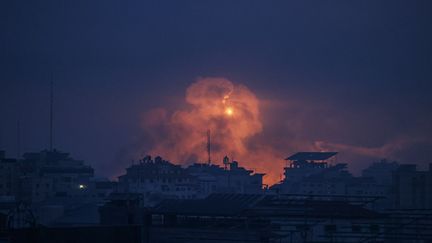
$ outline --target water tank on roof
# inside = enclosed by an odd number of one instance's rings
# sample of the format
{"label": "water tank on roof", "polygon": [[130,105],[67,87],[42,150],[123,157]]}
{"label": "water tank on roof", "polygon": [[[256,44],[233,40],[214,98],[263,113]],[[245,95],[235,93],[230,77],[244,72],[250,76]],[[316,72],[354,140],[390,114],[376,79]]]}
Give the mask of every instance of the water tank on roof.
{"label": "water tank on roof", "polygon": [[230,163],[230,168],[231,170],[239,168],[238,167],[238,162],[236,161],[232,161],[231,165]]}
{"label": "water tank on roof", "polygon": [[227,157],[226,155],[223,159],[223,163],[224,165],[228,165],[230,163],[228,155]]}

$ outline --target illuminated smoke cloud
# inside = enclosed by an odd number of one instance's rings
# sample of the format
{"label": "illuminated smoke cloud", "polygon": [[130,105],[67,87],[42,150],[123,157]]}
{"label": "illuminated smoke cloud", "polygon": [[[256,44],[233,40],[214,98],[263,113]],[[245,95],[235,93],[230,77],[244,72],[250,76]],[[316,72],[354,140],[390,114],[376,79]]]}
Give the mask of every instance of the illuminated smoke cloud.
{"label": "illuminated smoke cloud", "polygon": [[[145,137],[131,148],[134,152],[128,153],[132,158],[137,158],[146,154],[159,155],[173,162],[185,165],[197,162],[203,163],[207,161],[206,145],[206,132],[210,128],[212,139],[212,162],[221,165],[223,157],[227,155],[232,159],[239,161],[240,165],[258,172],[268,174],[264,178],[266,184],[272,184],[277,182],[281,179],[285,163],[282,159],[293,153],[300,151],[339,151],[338,161],[349,163],[350,170],[359,172],[374,160],[385,158],[396,160],[412,159],[414,155],[422,155],[419,159],[424,159],[423,154],[429,154],[431,145],[430,138],[418,138],[418,136],[402,136],[397,139],[390,139],[377,146],[371,146],[359,143],[344,143],[339,141],[350,141],[362,134],[354,129],[356,123],[337,112],[336,108],[328,105],[306,101],[302,99],[290,97],[283,101],[275,100],[259,100],[253,92],[243,85],[236,84],[224,78],[202,78],[189,86],[186,91],[185,103],[183,108],[173,111],[163,108],[154,109],[146,113],[143,117],[142,123]],[[417,147],[426,148],[418,152]]]}
{"label": "illuminated smoke cloud", "polygon": [[145,115],[143,122],[146,133],[152,142],[152,146],[148,153],[155,155],[159,155],[176,163],[188,164],[207,161],[206,144],[207,140],[206,133],[209,128],[211,132],[212,162],[220,165],[225,154],[238,161],[241,165],[259,172],[267,173],[266,180],[269,184],[279,180],[279,175],[283,169],[282,155],[267,146],[250,142],[251,138],[261,132],[263,127],[260,117],[259,101],[253,92],[243,85],[235,84],[225,78],[201,78],[194,83],[186,90],[186,101],[189,107],[169,113],[164,109],[155,109]]}

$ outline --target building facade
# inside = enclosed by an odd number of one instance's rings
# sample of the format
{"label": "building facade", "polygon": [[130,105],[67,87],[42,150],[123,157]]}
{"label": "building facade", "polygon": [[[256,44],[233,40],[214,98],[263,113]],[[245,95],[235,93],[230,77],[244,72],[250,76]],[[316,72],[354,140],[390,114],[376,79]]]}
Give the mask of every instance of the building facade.
{"label": "building facade", "polygon": [[399,167],[393,174],[393,181],[394,199],[395,207],[399,209],[432,209],[432,164],[429,165],[429,171],[418,171],[416,165],[412,164],[404,164]]}
{"label": "building facade", "polygon": [[224,192],[235,193],[262,193],[262,178],[264,174],[255,173],[252,171],[239,166],[237,161],[228,162],[229,167],[224,168],[217,165],[196,163],[184,169],[179,165],[175,165],[158,157],[153,159],[148,155],[144,159],[126,169],[126,174],[119,177],[119,188],[120,192],[140,193],[144,195],[144,201],[150,205],[163,199],[187,199],[202,198],[212,193],[220,193]]}
{"label": "building facade", "polygon": [[0,196],[4,197],[8,197],[15,198],[16,191],[18,190],[18,186],[17,188],[19,176],[18,175],[18,163],[16,159],[8,158],[6,158],[6,156],[5,151],[0,151]]}
{"label": "building facade", "polygon": [[119,191],[124,192],[139,193],[144,195],[144,201],[148,204],[167,198],[185,199],[196,198],[198,191],[198,187],[196,182],[196,178],[190,175],[179,165],[175,165],[158,157],[153,160],[150,156],[146,156],[143,160],[140,160],[138,164],[134,164],[126,169],[126,174],[119,177]]}
{"label": "building facade", "polygon": [[199,196],[202,198],[212,193],[230,193],[253,194],[258,194],[263,192],[263,176],[266,174],[256,173],[252,170],[248,170],[240,166],[237,161],[230,161],[228,157],[224,157],[224,162],[225,166],[224,168],[220,166],[212,164],[202,164],[196,163],[186,168],[186,171],[190,174],[196,177],[199,184]]}

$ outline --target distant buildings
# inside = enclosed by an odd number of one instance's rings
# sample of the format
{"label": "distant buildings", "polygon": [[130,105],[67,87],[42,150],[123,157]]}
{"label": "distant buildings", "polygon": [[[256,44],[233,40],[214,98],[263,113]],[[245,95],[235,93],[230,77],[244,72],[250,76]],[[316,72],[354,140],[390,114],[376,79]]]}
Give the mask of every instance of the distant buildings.
{"label": "distant buildings", "polygon": [[[158,156],[153,159],[148,155],[137,163],[126,168],[126,173],[118,178],[118,183],[106,180],[99,180],[94,178],[94,170],[82,161],[71,158],[69,154],[57,150],[49,151],[45,150],[37,153],[25,153],[22,159],[7,158],[4,151],[0,151],[0,197],[6,200],[14,200],[29,203],[47,203],[55,201],[59,203],[73,199],[83,202],[103,202],[112,192],[125,193],[137,193],[143,195],[143,201],[145,205],[152,205],[164,199],[200,199],[214,193],[258,194],[266,192],[263,188],[263,174],[240,167],[237,161],[230,161],[228,157],[224,158],[223,167],[214,164],[202,163],[195,163],[185,168],[171,163]],[[287,158],[287,165],[284,169],[284,178],[280,183],[273,185],[267,193],[331,196],[344,196],[376,198],[375,207],[380,208],[413,208],[417,209],[432,208],[432,171],[417,171],[416,165],[401,165],[383,160],[372,164],[362,172],[362,177],[354,177],[348,172],[346,163],[336,163],[335,158],[336,152],[299,152]]]}
{"label": "distant buildings", "polygon": [[390,162],[384,161],[374,163],[363,171],[361,177],[353,177],[347,170],[347,164],[343,163],[334,163],[332,166],[329,162],[336,154],[336,152],[299,152],[287,158],[288,163],[284,173],[285,177],[280,183],[271,187],[272,191],[281,194],[322,195],[335,196],[346,196],[362,198],[375,201],[373,208],[389,208],[394,207],[393,198],[392,173],[400,166],[395,162]]}
{"label": "distant buildings", "polygon": [[396,162],[390,162],[384,159],[380,161],[372,163],[371,165],[362,171],[362,177],[366,177],[373,178],[376,182],[377,184],[382,185],[391,185],[392,183],[392,174],[399,166],[400,165]]}
{"label": "distant buildings", "polygon": [[[350,174],[345,163],[337,163],[334,158],[336,152],[301,152],[288,157],[283,180],[269,189],[263,187],[262,181],[264,175],[242,167],[237,162],[225,157],[222,166],[205,163],[198,163],[185,167],[171,163],[159,157],[152,158],[148,156],[127,168],[125,174],[120,176],[118,182],[95,179],[93,168],[82,161],[71,158],[68,153],[53,150],[24,154],[23,159],[7,159],[4,152],[0,152],[0,234],[13,227],[24,243],[34,240],[32,235],[37,235],[41,242],[53,242],[64,241],[65,236],[76,239],[87,238],[90,231],[94,241],[100,240],[97,234],[114,235],[114,230],[123,236],[127,235],[139,242],[171,242],[183,237],[193,241],[222,242],[238,241],[295,242],[315,241],[326,242],[392,241],[396,239],[432,239],[430,234],[432,215],[432,164],[428,171],[418,171],[415,165],[400,165],[394,162],[381,161],[372,164],[362,172],[362,176],[356,177]],[[25,230],[45,232],[59,231],[58,239],[51,238],[50,234],[27,234]],[[102,242],[116,241],[106,236]]]}
{"label": "distant buildings", "polygon": [[199,184],[199,197],[202,198],[212,193],[230,193],[253,194],[258,194],[263,192],[263,176],[266,174],[257,173],[252,170],[248,170],[242,167],[240,167],[237,161],[230,161],[226,155],[224,161],[225,169],[217,165],[201,164],[193,164],[185,169],[188,173],[196,178]]}
{"label": "distant buildings", "polygon": [[429,165],[429,171],[418,171],[416,165],[410,164],[404,164],[394,171],[393,176],[393,181],[394,199],[395,207],[399,209],[432,209],[432,164]]}
{"label": "distant buildings", "polygon": [[[400,165],[395,162],[382,161],[373,163],[362,172],[362,176],[356,177],[349,173],[345,163],[337,163],[335,158],[336,152],[301,152],[288,157],[283,180],[269,189],[263,187],[263,174],[241,167],[238,162],[225,157],[221,166],[207,163],[196,163],[186,167],[174,164],[159,157],[154,158],[147,156],[138,162],[126,168],[126,173],[118,177],[118,182],[96,179],[93,168],[82,161],[73,159],[70,155],[56,150],[50,151],[45,150],[37,153],[25,153],[22,159],[7,158],[4,152],[0,151],[0,226],[4,227],[25,228],[34,225],[96,225],[102,223],[107,226],[120,225],[146,225],[161,222],[170,224],[172,219],[168,212],[163,212],[163,217],[158,220],[160,206],[169,203],[207,203],[211,199],[227,197],[237,203],[236,197],[260,201],[265,198],[266,205],[254,204],[250,207],[260,206],[258,212],[267,215],[270,225],[282,223],[287,224],[280,229],[286,234],[286,229],[298,238],[305,232],[315,234],[298,225],[292,226],[290,220],[298,221],[297,215],[290,219],[281,218],[274,221],[267,213],[299,207],[296,203],[311,203],[307,200],[319,201],[319,205],[309,205],[313,208],[325,205],[337,213],[340,207],[352,207],[340,202],[357,205],[364,209],[383,212],[388,209],[401,210],[402,214],[407,214],[405,210],[419,210],[432,209],[432,167],[427,171],[418,171],[415,165]],[[342,223],[346,228],[353,221],[347,218],[352,216],[350,211],[346,218],[336,224],[332,214],[325,216],[326,224],[316,228],[322,234],[335,235]],[[184,209],[191,211],[179,216],[194,221],[198,209],[185,205]],[[225,217],[224,212],[210,212],[215,217],[211,223],[219,223],[219,217]],[[356,224],[352,231],[366,230]],[[206,211],[198,221],[207,219]],[[317,215],[310,215],[310,220],[315,221]],[[232,210],[233,205],[227,205],[226,210]],[[387,223],[385,219],[379,218],[382,224]],[[311,210],[302,206],[300,210]],[[177,207],[169,205],[168,210]],[[234,225],[240,217],[233,220]]]}
{"label": "distant buildings", "polygon": [[14,198],[16,193],[18,189],[18,170],[17,161],[16,159],[6,158],[5,153],[5,151],[0,151],[0,196],[5,197],[10,197]]}
{"label": "distant buildings", "polygon": [[[55,222],[59,222],[60,219],[76,212],[82,213],[89,208],[97,213],[97,204],[103,202],[108,195],[116,189],[116,182],[105,180],[95,179],[93,167],[87,165],[82,161],[71,158],[68,153],[64,153],[57,150],[49,151],[45,150],[37,153],[25,153],[22,159],[10,159],[5,157],[5,152],[0,151],[0,203],[5,202],[10,202],[11,207],[5,210],[10,225],[16,228],[24,227],[28,226],[28,220],[21,220],[20,218],[26,218],[31,214],[34,221],[40,224],[49,224]],[[19,208],[24,208],[29,212],[23,215],[23,210]],[[80,207],[83,209],[77,211],[76,207]],[[62,219],[65,223],[68,219]],[[89,215],[92,213],[85,213]]]}
{"label": "distant buildings", "polygon": [[334,165],[329,165],[328,160],[337,154],[336,152],[299,152],[287,158],[288,163],[284,173],[284,178],[280,184],[279,183],[270,188],[280,194],[300,194],[323,195],[345,195],[347,191],[347,186],[353,177],[347,170],[347,165],[341,163]]}
{"label": "distant buildings", "polygon": [[56,150],[50,151],[45,150],[37,153],[25,153],[22,160],[18,160],[17,167],[18,181],[19,189],[16,194],[17,200],[22,201],[35,203],[57,198],[67,198],[90,197],[88,194],[88,189],[94,174],[93,168],[84,164],[83,161],[71,159],[68,153],[60,152]]}
{"label": "distant buildings", "polygon": [[45,150],[37,153],[25,153],[22,159],[13,159],[5,158],[5,152],[0,150],[0,196],[10,196],[21,202],[32,203],[37,203],[44,202],[48,200],[67,200],[73,198],[80,198],[81,200],[94,201],[102,200],[112,192],[116,187],[116,183],[111,181],[96,179],[94,177],[94,169],[80,160],[76,160],[70,157],[68,153],[61,152],[57,150],[49,151]]}
{"label": "distant buildings", "polygon": [[126,169],[126,174],[119,177],[119,191],[123,192],[140,193],[144,195],[144,200],[146,204],[151,205],[163,199],[185,199],[202,198],[212,193],[218,192],[243,193],[262,193],[262,178],[264,174],[255,173],[238,166],[238,162],[234,161],[225,163],[230,167],[224,168],[216,165],[202,164],[194,164],[184,169],[179,165],[175,165],[157,156],[154,160],[149,156],[147,156],[137,164],[131,166]]}
{"label": "distant buildings", "polygon": [[175,165],[158,157],[153,160],[150,156],[146,156],[144,159],[139,161],[139,163],[131,166],[126,169],[126,174],[119,177],[119,191],[124,192],[144,194],[145,203],[150,204],[159,201],[165,198],[174,198],[185,199],[196,198],[198,191],[198,184],[195,177],[189,174],[179,165]]}
{"label": "distant buildings", "polygon": [[45,150],[37,153],[24,153],[22,162],[20,160],[20,181],[22,190],[19,195],[19,199],[35,202],[40,202],[52,198],[65,198],[84,197],[88,196],[86,192],[91,179],[94,175],[94,169],[84,164],[83,161],[72,159],[68,153],[60,152],[56,150],[50,151]]}

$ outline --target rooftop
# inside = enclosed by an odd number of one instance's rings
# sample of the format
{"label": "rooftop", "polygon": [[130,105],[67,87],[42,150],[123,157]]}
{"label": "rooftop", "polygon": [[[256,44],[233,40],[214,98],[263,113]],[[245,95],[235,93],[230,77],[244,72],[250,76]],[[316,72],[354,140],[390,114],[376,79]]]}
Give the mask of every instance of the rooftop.
{"label": "rooftop", "polygon": [[380,214],[357,205],[351,204],[343,198],[329,200],[325,198],[299,197],[301,196],[287,198],[280,195],[242,194],[212,194],[205,199],[191,199],[185,200],[171,199],[165,200],[153,208],[152,212],[158,214],[173,214],[189,216],[244,216],[249,215],[276,216],[303,217],[306,211],[310,216],[319,217],[329,217],[348,218],[352,217],[361,218],[376,217]]}
{"label": "rooftop", "polygon": [[296,161],[298,160],[317,161],[327,160],[337,154],[337,152],[299,152],[285,159],[286,160]]}
{"label": "rooftop", "polygon": [[207,198],[201,199],[190,199],[186,200],[170,199],[164,200],[154,208],[154,212],[159,213],[172,213],[184,215],[194,215],[209,216],[213,215],[222,216],[238,215],[248,208],[263,197],[262,195],[246,194],[210,194]]}

